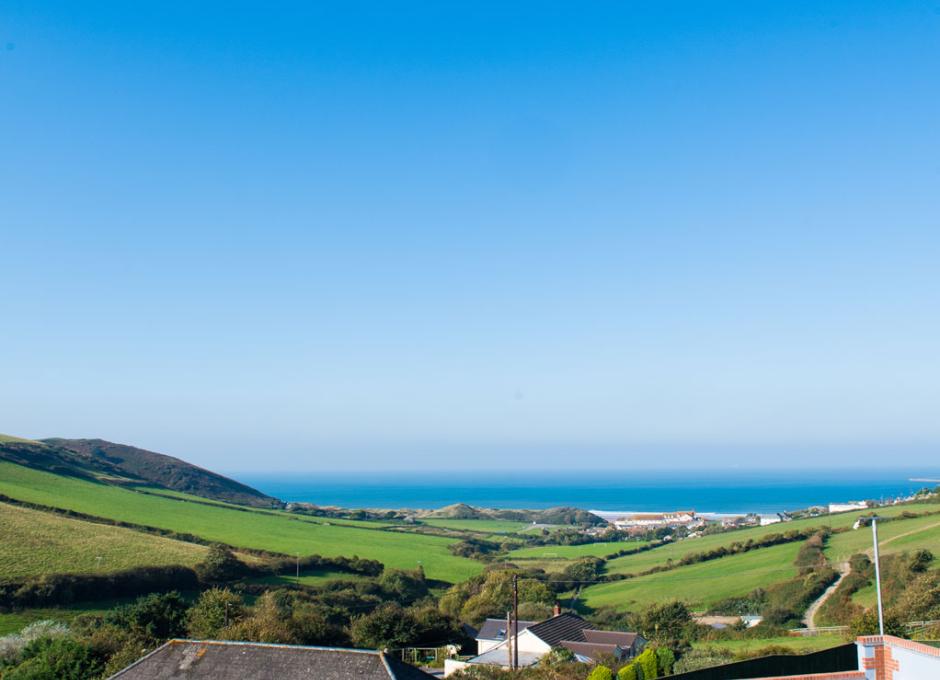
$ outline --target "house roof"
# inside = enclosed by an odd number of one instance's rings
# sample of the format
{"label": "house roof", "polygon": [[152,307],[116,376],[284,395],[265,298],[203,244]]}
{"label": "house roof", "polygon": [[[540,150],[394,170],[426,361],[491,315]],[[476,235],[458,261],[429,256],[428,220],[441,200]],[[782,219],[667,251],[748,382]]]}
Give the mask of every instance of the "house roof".
{"label": "house roof", "polygon": [[605,656],[617,656],[622,649],[619,645],[615,644],[563,641],[559,644],[570,651],[583,660],[585,659],[596,660]]}
{"label": "house roof", "polygon": [[433,677],[382,652],[352,649],[238,642],[172,640],[111,677],[115,680],[265,680],[271,678],[282,680],[395,680],[426,680]]}
{"label": "house roof", "polygon": [[[467,660],[467,664],[497,665],[506,667],[509,665],[508,645],[503,644],[482,654]],[[542,655],[541,653],[519,650],[518,657],[518,662],[520,667],[525,667],[533,665],[538,662]]]}
{"label": "house roof", "polygon": [[[501,641],[506,639],[506,619],[487,618],[477,633],[476,639],[481,640],[496,640]],[[534,625],[539,622],[524,620],[518,620],[518,629],[520,633],[524,630]]]}
{"label": "house roof", "polygon": [[554,647],[564,640],[582,643],[585,639],[583,631],[592,629],[595,627],[579,616],[569,613],[565,613],[545,620],[529,627],[529,632],[537,637],[547,644]]}
{"label": "house roof", "polygon": [[630,648],[634,643],[638,636],[638,634],[634,632],[608,631],[592,629],[583,629],[582,634],[585,642],[594,643],[618,645],[624,649]]}

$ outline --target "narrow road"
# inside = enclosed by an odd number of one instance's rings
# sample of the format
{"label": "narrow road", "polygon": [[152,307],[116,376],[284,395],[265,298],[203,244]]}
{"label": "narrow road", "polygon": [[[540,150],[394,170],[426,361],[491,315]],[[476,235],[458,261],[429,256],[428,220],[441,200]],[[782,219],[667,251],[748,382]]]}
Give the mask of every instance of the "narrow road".
{"label": "narrow road", "polygon": [[851,571],[849,562],[842,562],[836,565],[836,569],[839,573],[838,579],[829,586],[820,597],[811,604],[804,615],[802,623],[807,628],[815,628],[815,617],[818,611],[840,585],[844,579]]}

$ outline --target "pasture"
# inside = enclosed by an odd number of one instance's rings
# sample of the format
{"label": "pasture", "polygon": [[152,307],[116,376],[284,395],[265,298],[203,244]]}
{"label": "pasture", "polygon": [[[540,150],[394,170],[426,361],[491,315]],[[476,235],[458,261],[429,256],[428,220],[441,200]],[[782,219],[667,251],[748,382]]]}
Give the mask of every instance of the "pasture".
{"label": "pasture", "polygon": [[211,541],[219,541],[238,547],[260,549],[289,554],[360,557],[379,560],[389,567],[409,569],[422,565],[429,578],[453,582],[464,580],[483,570],[480,563],[451,554],[447,548],[455,539],[382,530],[383,523],[372,523],[375,528],[334,524],[329,520],[293,516],[285,513],[247,510],[141,493],[120,487],[52,474],[0,461],[0,493],[17,499],[81,512],[101,517],[192,534]]}
{"label": "pasture", "polygon": [[487,519],[441,519],[430,518],[419,520],[424,524],[435,527],[454,530],[481,533],[505,534],[522,532],[531,526],[529,523],[509,520]]}
{"label": "pasture", "polygon": [[727,597],[744,595],[756,588],[787,580],[797,575],[797,569],[793,562],[801,546],[801,542],[793,542],[694,564],[648,575],[590,586],[582,594],[585,603],[592,608],[611,606],[619,610],[635,610],[649,604],[677,599],[684,600],[693,610],[702,610]]}
{"label": "pasture", "polygon": [[[896,520],[879,524],[878,528],[880,553],[884,555],[899,552],[927,549],[940,556],[940,514],[914,518]],[[872,553],[872,528],[864,527],[857,530],[852,530],[831,537],[825,551],[827,557],[833,563],[847,560],[852,555],[858,553]]]}
{"label": "pasture", "polygon": [[532,559],[556,559],[573,560],[585,557],[597,557],[602,558],[608,555],[624,550],[637,549],[649,544],[648,541],[623,541],[601,542],[578,545],[570,545],[562,546],[556,545],[536,546],[517,549],[510,552],[507,557],[508,561]]}
{"label": "pasture", "polygon": [[[754,527],[682,540],[640,553],[610,560],[607,564],[608,573],[635,574],[665,563],[669,560],[678,560],[688,554],[707,551],[737,542],[745,542],[750,539],[756,540],[771,534],[818,527],[851,528],[857,518],[872,511],[855,511],[798,520],[761,527]],[[880,515],[891,516],[907,511],[920,513],[930,511],[940,511],[940,504],[916,504],[905,506],[897,506],[877,509]],[[882,527],[888,527],[891,523],[887,523]],[[940,521],[939,517],[933,521]]]}
{"label": "pasture", "polygon": [[148,534],[124,528],[87,522],[45,512],[0,503],[0,536],[2,540],[0,551],[0,580],[14,580],[57,573],[105,573],[142,566],[194,565],[203,559],[207,549],[203,546]]}
{"label": "pasture", "polygon": [[749,654],[771,645],[785,647],[800,653],[809,653],[845,644],[846,640],[842,636],[836,635],[818,635],[816,636],[782,636],[763,638],[750,638],[709,641],[700,641],[693,643],[693,647],[698,649],[702,648],[728,650],[738,654]]}

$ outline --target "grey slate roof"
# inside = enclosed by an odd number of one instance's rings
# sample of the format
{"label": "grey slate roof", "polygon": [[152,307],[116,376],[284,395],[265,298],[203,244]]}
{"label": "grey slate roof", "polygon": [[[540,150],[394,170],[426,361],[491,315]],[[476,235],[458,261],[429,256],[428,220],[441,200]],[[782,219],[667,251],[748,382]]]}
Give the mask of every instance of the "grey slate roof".
{"label": "grey slate roof", "polygon": [[595,643],[619,645],[622,649],[628,649],[633,645],[639,635],[634,632],[606,631],[600,630],[586,629],[582,631],[583,638],[586,642]]}
{"label": "grey slate roof", "polygon": [[113,680],[356,680],[426,680],[433,677],[384,653],[377,651],[240,642],[172,640],[113,676]]}
{"label": "grey slate roof", "polygon": [[[477,633],[476,639],[491,640],[496,640],[501,641],[506,639],[506,619],[487,618]],[[536,621],[518,620],[518,629],[519,633],[539,622]]]}
{"label": "grey slate roof", "polygon": [[558,646],[561,641],[583,642],[585,639],[583,631],[593,629],[593,625],[575,614],[565,613],[553,617],[529,627],[530,633],[535,635],[547,644],[553,647]]}

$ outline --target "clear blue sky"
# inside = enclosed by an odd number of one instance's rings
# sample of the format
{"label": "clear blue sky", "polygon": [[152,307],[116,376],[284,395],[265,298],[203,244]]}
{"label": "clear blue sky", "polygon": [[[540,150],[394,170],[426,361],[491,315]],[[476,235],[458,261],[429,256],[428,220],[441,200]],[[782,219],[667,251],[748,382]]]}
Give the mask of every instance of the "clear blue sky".
{"label": "clear blue sky", "polygon": [[936,460],[940,434],[940,2],[494,2],[181,3],[11,2],[0,5],[0,431],[27,436],[96,436],[143,445],[224,470],[493,467],[644,466],[926,463]]}

